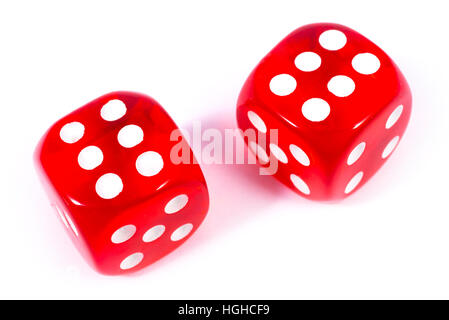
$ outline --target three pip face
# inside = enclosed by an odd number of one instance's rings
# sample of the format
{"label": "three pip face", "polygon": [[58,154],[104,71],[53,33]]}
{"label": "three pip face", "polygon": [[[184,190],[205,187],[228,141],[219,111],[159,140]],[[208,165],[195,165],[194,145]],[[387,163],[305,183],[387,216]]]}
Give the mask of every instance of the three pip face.
{"label": "three pip face", "polygon": [[[383,164],[395,148],[407,126],[411,110],[411,92],[403,75],[391,59],[378,47],[359,33],[342,25],[322,23],[305,26],[295,30],[270,51],[257,65],[244,84],[237,103],[237,124],[245,133],[249,128],[257,132],[256,139],[244,133],[244,139],[263,167],[268,167],[274,160],[280,165],[274,176],[287,186],[301,195],[313,200],[334,200],[346,197],[362,186]],[[196,161],[175,163],[170,158],[174,145],[179,144],[195,158],[186,140],[173,141],[170,134],[178,128],[171,118],[155,100],[145,95],[127,92],[115,92],[100,97],[56,122],[41,139],[35,153],[35,158],[39,174],[53,206],[63,222],[74,243],[94,268],[104,274],[122,274],[139,270],[151,264],[174,250],[190,237],[203,221],[209,206],[209,197],[206,182],[200,167]]]}

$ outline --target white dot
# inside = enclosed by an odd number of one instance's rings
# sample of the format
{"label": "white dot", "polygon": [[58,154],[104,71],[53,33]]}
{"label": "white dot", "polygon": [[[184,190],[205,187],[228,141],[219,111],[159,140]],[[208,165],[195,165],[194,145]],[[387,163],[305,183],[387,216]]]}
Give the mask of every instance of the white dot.
{"label": "white dot", "polygon": [[270,90],[276,95],[281,96],[285,96],[291,94],[295,89],[297,85],[295,78],[288,74],[279,74],[271,79],[269,86],[270,86]]}
{"label": "white dot", "polygon": [[383,151],[382,156],[383,159],[387,158],[392,152],[395,148],[399,141],[399,136],[396,136],[389,142]]}
{"label": "white dot", "polygon": [[266,133],[267,129],[265,124],[263,120],[254,112],[252,111],[248,111],[247,116],[250,121],[255,128],[263,133]]}
{"label": "white dot", "polygon": [[306,119],[307,119],[313,122],[318,122],[322,121],[327,118],[330,112],[330,107],[328,103],[324,100],[319,98],[311,98],[304,103],[302,107],[302,113]]}
{"label": "white dot", "polygon": [[300,70],[306,72],[310,72],[315,70],[319,68],[321,64],[321,59],[319,55],[313,52],[303,52],[296,57],[294,62],[296,67]]}
{"label": "white dot", "polygon": [[344,192],[347,194],[351,192],[355,189],[362,179],[363,175],[363,172],[358,172],[349,182],[346,187]]}
{"label": "white dot", "polygon": [[132,268],[139,264],[143,259],[144,255],[140,252],[136,252],[127,257],[121,262],[120,267],[123,270],[131,269]]}
{"label": "white dot", "polygon": [[65,142],[71,144],[76,142],[82,138],[84,134],[85,129],[84,125],[79,122],[72,122],[63,126],[60,131],[60,138]]}
{"label": "white dot", "polygon": [[389,129],[397,122],[401,115],[403,111],[403,105],[399,105],[390,115],[386,123],[386,129]]}
{"label": "white dot", "polygon": [[193,225],[190,223],[188,223],[181,226],[174,231],[171,236],[171,240],[174,241],[178,241],[182,239],[188,235],[191,231],[193,229]]}
{"label": "white dot", "polygon": [[113,173],[108,173],[101,176],[97,181],[95,186],[97,194],[104,199],[111,199],[117,196],[123,189],[123,184],[121,178],[117,175]]}
{"label": "white dot", "polygon": [[185,207],[189,199],[187,195],[186,194],[182,194],[173,198],[166,204],[165,209],[165,213],[170,214],[176,213]]}
{"label": "white dot", "polygon": [[111,100],[103,106],[100,113],[102,118],[107,121],[114,121],[119,119],[124,116],[127,110],[126,106],[121,100],[115,99]]}
{"label": "white dot", "polygon": [[143,131],[139,126],[135,125],[125,125],[119,132],[117,137],[119,144],[126,148],[131,148],[137,145],[141,142],[143,141],[143,135],[144,135]]}
{"label": "white dot", "polygon": [[359,73],[366,75],[372,74],[378,71],[380,67],[380,62],[378,58],[374,55],[370,53],[361,53],[363,54],[358,54],[353,58],[352,63],[353,68]]}
{"label": "white dot", "polygon": [[278,145],[272,143],[269,145],[271,153],[281,162],[283,163],[287,163],[288,161],[288,159],[285,153],[284,152]]}
{"label": "white dot", "polygon": [[347,41],[347,39],[344,33],[340,31],[336,30],[327,30],[321,34],[319,38],[319,42],[323,48],[333,51],[338,50],[344,47]]}
{"label": "white dot", "polygon": [[307,195],[311,194],[310,193],[310,190],[308,186],[301,178],[294,174],[290,174],[290,179],[296,188],[301,192]]}
{"label": "white dot", "polygon": [[254,141],[250,141],[249,144],[249,146],[253,153],[256,154],[259,160],[262,164],[266,164],[269,160],[269,158],[267,154],[263,148],[257,143]]}
{"label": "white dot", "polygon": [[122,243],[128,240],[134,235],[136,231],[136,227],[134,225],[130,224],[131,225],[126,225],[118,229],[113,233],[111,237],[111,241],[116,244]]}
{"label": "white dot", "polygon": [[289,147],[290,151],[295,159],[301,164],[305,166],[309,166],[310,164],[310,160],[306,153],[299,147],[293,144],[292,143]]}
{"label": "white dot", "polygon": [[349,156],[348,155],[347,163],[349,166],[353,164],[360,158],[364,151],[366,146],[366,142],[362,142],[356,146],[351,152]]}
{"label": "white dot", "polygon": [[340,76],[335,76],[328,82],[327,86],[329,91],[338,97],[346,97],[353,93],[355,89],[355,84],[353,80],[347,76],[339,75]]}
{"label": "white dot", "polygon": [[99,148],[95,146],[89,146],[87,147],[86,147],[82,150],[81,151],[78,156],[78,162],[81,168],[85,169],[86,170],[91,170],[97,167],[102,163],[103,159],[103,154],[100,148]]}
{"label": "white dot", "polygon": [[163,225],[156,225],[145,232],[142,239],[143,241],[148,243],[149,242],[155,241],[157,239],[165,232],[165,226]]}
{"label": "white dot", "polygon": [[147,177],[156,175],[161,171],[164,165],[163,159],[160,154],[154,151],[147,151],[138,156],[136,163],[136,168],[138,172],[142,175]]}

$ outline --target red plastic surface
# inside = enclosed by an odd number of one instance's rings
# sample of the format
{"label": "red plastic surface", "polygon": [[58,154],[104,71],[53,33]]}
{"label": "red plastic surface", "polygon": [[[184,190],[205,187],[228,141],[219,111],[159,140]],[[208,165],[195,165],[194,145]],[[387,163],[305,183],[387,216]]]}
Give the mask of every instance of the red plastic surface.
{"label": "red plastic surface", "polygon": [[[248,116],[249,110],[260,117],[259,130],[266,128],[266,140],[270,141],[270,129],[278,129],[278,146],[287,158],[287,163],[279,162],[279,168],[275,177],[295,191],[310,199],[327,200],[344,198],[362,186],[382,165],[391,153],[387,153],[402,136],[409,120],[412,100],[409,86],[397,66],[382,50],[369,40],[353,30],[341,25],[325,23],[302,26],[290,34],[265,56],[252,72],[242,88],[237,105],[237,119],[239,127],[243,130],[256,127]],[[304,107],[305,102],[314,98],[322,99],[329,105],[328,114],[317,118],[305,116],[318,106],[313,104]],[[332,83],[331,79],[336,76],[344,76],[352,79],[355,88],[352,92],[348,87],[348,80],[344,83]],[[272,79],[282,73],[292,77],[281,83],[272,91]],[[308,161],[297,151],[298,162],[290,149],[292,144],[301,149],[307,155]],[[365,147],[359,158],[355,157],[357,151],[350,157],[351,152],[364,141]],[[305,52],[314,52],[313,58],[301,62],[297,56]],[[272,162],[276,158],[263,143],[261,155],[264,149]],[[380,66],[376,68],[376,56]],[[320,59],[319,67],[317,61],[317,55]]]}
{"label": "red plastic surface", "polygon": [[[119,274],[138,270],[154,262],[172,251],[185,241],[199,226],[207,213],[209,202],[207,186],[200,168],[198,164],[174,164],[170,159],[170,150],[180,141],[170,141],[170,135],[177,127],[170,117],[157,102],[148,96],[129,92],[114,92],[98,98],[75,111],[55,123],[42,138],[35,152],[35,158],[40,175],[48,193],[52,204],[57,210],[77,247],[93,266],[100,272],[106,274]],[[131,124],[141,127],[144,138],[136,145],[125,147],[119,143],[118,136],[121,129]],[[100,177],[110,173],[117,175],[122,181],[122,190],[113,188],[108,193],[104,191],[96,192]],[[82,168],[79,159],[81,150],[89,146],[96,146],[101,150],[103,158],[100,164],[98,159]],[[101,114],[103,107],[111,101],[119,105],[123,102],[122,109],[125,113],[118,119],[110,121],[104,119]],[[69,143],[63,141],[61,130],[67,123],[78,122],[84,126],[84,132],[78,131]],[[178,195],[187,195],[188,201],[179,211],[166,213],[165,208],[169,201]],[[152,151],[151,157],[140,163],[145,176],[137,170],[137,158],[146,151]],[[118,182],[111,179],[101,186],[107,189]],[[160,226],[152,230],[144,237],[146,231],[156,226]],[[123,226],[129,226],[116,233]],[[184,201],[178,202],[179,208]],[[191,152],[190,148],[186,143],[186,148]]]}

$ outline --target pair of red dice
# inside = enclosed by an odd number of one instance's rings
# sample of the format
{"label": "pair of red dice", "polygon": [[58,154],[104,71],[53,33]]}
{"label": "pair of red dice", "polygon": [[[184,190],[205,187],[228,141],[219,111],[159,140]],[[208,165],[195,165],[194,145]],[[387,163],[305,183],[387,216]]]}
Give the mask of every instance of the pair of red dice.
{"label": "pair of red dice", "polygon": [[[310,199],[326,200],[343,198],[364,184],[380,167],[395,148],[407,125],[411,109],[411,94],[408,84],[396,65],[380,48],[358,33],[341,25],[321,23],[304,26],[296,30],[279,43],[257,66],[247,80],[240,94],[237,109],[238,126],[243,130],[251,129],[263,137],[264,143],[244,136],[249,148],[255,153],[261,166],[269,167],[274,161],[278,164],[275,177],[292,189]],[[54,124],[40,141],[36,153],[37,167],[53,205],[80,250],[96,269],[105,274],[119,274],[138,270],[156,261],[183,243],[200,225],[208,211],[209,199],[206,182],[197,162],[181,163],[172,161],[171,155],[175,147],[189,150],[191,160],[194,156],[185,140],[172,141],[171,136],[177,126],[159,104],[148,96],[126,92],[115,92],[103,96],[78,109]]]}

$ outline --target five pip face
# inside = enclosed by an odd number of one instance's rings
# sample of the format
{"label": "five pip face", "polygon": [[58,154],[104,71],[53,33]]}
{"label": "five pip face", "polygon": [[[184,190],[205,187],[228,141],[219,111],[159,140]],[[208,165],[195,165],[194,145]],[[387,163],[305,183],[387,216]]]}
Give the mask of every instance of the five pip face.
{"label": "five pip face", "polygon": [[[268,167],[273,160],[279,163],[275,177],[292,189],[309,199],[328,200],[346,197],[368,180],[381,166],[393,151],[403,134],[409,120],[411,108],[411,93],[406,80],[392,60],[380,48],[358,33],[342,25],[322,23],[304,26],[294,31],[278,44],[256,67],[246,81],[238,99],[237,119],[240,129],[255,129],[266,143],[244,137],[250,148],[256,155],[261,165]],[[170,159],[170,153],[174,145],[181,142],[170,139],[170,135],[177,127],[170,117],[155,100],[145,95],[127,92],[115,92],[100,97],[71,113],[54,124],[41,139],[35,153],[35,158],[39,173],[53,206],[63,222],[75,244],[95,269],[104,274],[119,274],[136,271],[158,260],[182,244],[200,225],[208,211],[209,197],[205,179],[197,162],[173,163]],[[194,156],[185,140],[181,139],[182,145]],[[275,131],[277,140],[270,139]]]}

